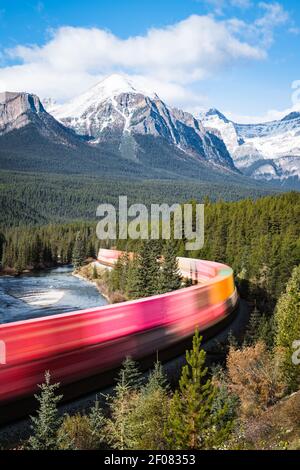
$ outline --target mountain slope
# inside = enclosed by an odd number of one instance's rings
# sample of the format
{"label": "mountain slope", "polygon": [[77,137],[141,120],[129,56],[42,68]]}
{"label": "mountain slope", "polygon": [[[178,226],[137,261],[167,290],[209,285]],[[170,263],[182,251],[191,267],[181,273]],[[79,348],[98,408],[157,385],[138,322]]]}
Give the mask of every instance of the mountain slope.
{"label": "mountain slope", "polygon": [[217,109],[212,109],[202,115],[203,125],[222,138],[228,149],[236,166],[246,175],[262,180],[275,180],[285,183],[292,183],[299,184],[300,180],[300,113],[292,113],[282,119],[282,120],[259,124],[238,124],[229,120],[221,113]]}
{"label": "mountain slope", "polygon": [[[38,97],[25,93],[4,93],[0,95],[0,168],[6,170],[63,174],[74,174],[100,176],[105,178],[191,180],[202,182],[214,182],[231,186],[235,184],[246,187],[261,187],[237,171],[223,141],[214,133],[204,129],[201,123],[188,113],[168,108],[156,95],[146,96],[136,89],[132,90],[132,85],[121,80],[121,85],[117,77],[117,82],[103,88],[103,83],[90,90],[88,100],[86,94],[73,102],[71,108],[67,106],[56,107],[55,115],[60,117],[60,123],[45,110]],[[74,113],[71,123],[61,115],[66,109]],[[123,93],[124,85],[129,92]],[[104,109],[110,110],[105,115]],[[63,122],[71,126],[66,127]]]}
{"label": "mountain slope", "polygon": [[68,146],[76,145],[78,139],[73,132],[66,128],[58,122],[49,114],[45,110],[42,104],[37,96],[28,93],[0,92],[0,136],[25,128],[31,124],[41,136],[50,140],[53,142]]}
{"label": "mountain slope", "polygon": [[147,172],[138,165],[123,162],[110,148],[94,148],[86,144],[85,139],[78,135],[72,130],[64,126],[45,110],[38,97],[27,93],[19,93],[7,92],[0,94],[0,164],[2,169],[13,170],[63,172],[64,173],[82,173],[91,174],[95,172],[99,174],[133,175],[138,174],[146,176]]}
{"label": "mountain slope", "polygon": [[[209,163],[222,169],[236,172],[233,162],[222,140],[204,129],[201,123],[190,114],[179,110],[170,108],[153,92],[145,91],[124,76],[112,75],[69,103],[57,107],[51,110],[54,117],[65,125],[81,135],[89,137],[91,144],[95,146],[107,142],[114,142],[124,156],[123,148],[130,150],[128,154],[131,159],[138,159],[138,148],[136,136],[150,136],[164,140],[166,144],[176,148],[191,158],[191,164],[196,160]],[[170,170],[172,167],[172,161],[170,161]]]}
{"label": "mountain slope", "polygon": [[[80,118],[75,117],[76,125],[66,127],[62,122],[70,124],[66,118],[59,122],[47,112],[37,96],[26,93],[7,92],[0,94],[0,167],[7,170],[94,174],[98,175],[152,178],[195,178],[206,181],[221,180],[224,171],[230,178],[236,174],[232,161],[223,142],[212,134],[197,128],[198,124],[191,116],[179,111],[174,112],[171,119],[169,110],[155,95],[153,99],[143,96],[121,79],[122,91],[126,86],[131,95],[122,93],[112,100],[110,87],[118,93],[118,83],[105,84],[105,94],[101,86],[97,86],[74,103]],[[109,116],[112,126],[107,121],[107,116],[104,111],[105,107],[112,107]],[[97,112],[93,119],[91,115],[91,107],[96,101]],[[101,132],[101,120],[106,123],[104,132]],[[53,102],[49,99],[44,102],[53,107]],[[82,108],[88,106],[88,112],[82,114]],[[178,130],[172,123],[176,116]],[[195,129],[191,128],[189,120],[194,124]],[[189,145],[189,153],[183,149]],[[128,112],[132,113],[129,124]],[[143,101],[144,107],[138,105]],[[199,155],[200,149],[203,155]]]}

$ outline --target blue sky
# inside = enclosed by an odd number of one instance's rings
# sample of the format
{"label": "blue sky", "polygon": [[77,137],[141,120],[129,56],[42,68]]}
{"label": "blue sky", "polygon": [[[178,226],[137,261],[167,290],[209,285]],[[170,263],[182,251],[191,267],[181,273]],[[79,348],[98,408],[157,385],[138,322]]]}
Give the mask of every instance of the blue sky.
{"label": "blue sky", "polygon": [[146,1],[128,0],[98,1],[16,0],[0,1],[0,89],[24,90],[37,93],[40,97],[53,96],[59,101],[68,100],[111,73],[118,72],[125,73],[153,88],[166,101],[196,113],[203,108],[214,106],[236,119],[245,121],[265,120],[279,117],[298,103],[292,102],[292,83],[300,78],[300,5],[298,0],[267,1],[245,0],[159,0]]}

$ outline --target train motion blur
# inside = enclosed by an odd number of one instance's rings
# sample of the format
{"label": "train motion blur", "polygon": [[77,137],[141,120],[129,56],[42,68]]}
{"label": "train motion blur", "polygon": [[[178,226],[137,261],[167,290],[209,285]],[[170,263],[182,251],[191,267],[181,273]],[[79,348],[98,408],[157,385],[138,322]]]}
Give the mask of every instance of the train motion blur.
{"label": "train motion blur", "polygon": [[[220,325],[236,308],[238,300],[231,268],[219,263],[186,258],[178,258],[179,267],[183,276],[197,282],[197,284],[172,292],[132,301],[61,314],[0,325],[0,404],[12,402],[35,393],[38,384],[43,382],[45,370],[49,370],[53,381],[65,385],[74,383],[85,378],[95,376],[109,370],[118,368],[127,355],[140,360],[156,351],[165,350],[180,341],[193,335],[196,327],[203,333],[214,325]],[[122,252],[113,250],[99,249],[98,262],[105,266],[113,266]]]}

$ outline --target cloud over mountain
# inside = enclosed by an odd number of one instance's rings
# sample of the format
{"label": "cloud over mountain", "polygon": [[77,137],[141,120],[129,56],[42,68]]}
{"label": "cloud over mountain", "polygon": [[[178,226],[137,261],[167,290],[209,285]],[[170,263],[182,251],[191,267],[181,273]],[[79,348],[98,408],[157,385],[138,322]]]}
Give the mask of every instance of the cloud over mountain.
{"label": "cloud over mountain", "polygon": [[[166,27],[149,29],[145,35],[122,39],[110,32],[99,28],[83,28],[67,26],[52,31],[50,40],[42,46],[32,45],[19,45],[12,49],[5,51],[5,55],[18,64],[0,68],[0,85],[1,89],[30,90],[42,96],[54,95],[57,99],[68,99],[113,71],[120,71],[145,77],[159,88],[166,89],[166,84],[170,83],[174,86],[168,94],[173,96],[173,101],[178,93],[185,99],[187,93],[184,87],[207,77],[216,72],[220,67],[242,60],[259,60],[265,58],[266,52],[259,44],[252,44],[243,39],[237,29],[226,21],[218,20],[212,16],[193,15],[184,20]],[[172,96],[164,97],[170,100]]]}
{"label": "cloud over mountain", "polygon": [[217,0],[209,3],[214,4],[216,8],[214,14],[200,15],[194,14],[181,21],[165,26],[148,29],[144,34],[123,38],[105,29],[67,26],[51,30],[47,41],[43,44],[20,45],[0,52],[2,63],[7,65],[0,67],[0,92],[5,90],[28,91],[43,97],[51,96],[60,101],[68,100],[98,82],[111,73],[124,73],[142,82],[145,86],[156,90],[159,95],[170,104],[182,107],[194,112],[207,105],[203,93],[199,92],[201,81],[218,75],[223,68],[250,61],[261,61],[267,57],[268,48],[272,42],[274,30],[288,20],[288,15],[280,4],[271,2],[258,4],[254,19],[247,21],[234,17],[225,17],[218,15],[217,10],[229,5],[242,8],[249,8],[253,3],[246,0],[232,0],[228,2]]}

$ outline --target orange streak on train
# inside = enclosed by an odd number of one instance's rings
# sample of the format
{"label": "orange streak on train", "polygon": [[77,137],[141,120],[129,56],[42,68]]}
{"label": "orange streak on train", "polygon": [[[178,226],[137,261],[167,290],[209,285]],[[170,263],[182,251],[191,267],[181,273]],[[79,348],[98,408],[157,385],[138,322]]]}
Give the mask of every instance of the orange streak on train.
{"label": "orange streak on train", "polygon": [[[51,371],[52,380],[65,385],[118,367],[127,354],[139,360],[158,350],[165,349],[192,335],[197,325],[202,332],[222,321],[236,308],[237,298],[232,269],[227,266],[218,263],[178,257],[179,267],[183,276],[198,281],[198,284],[169,293],[127,302],[68,313],[0,325],[0,399],[2,403],[33,394],[37,389],[37,384],[43,382],[45,369]],[[97,261],[111,267],[122,253],[114,250],[100,249]]]}

